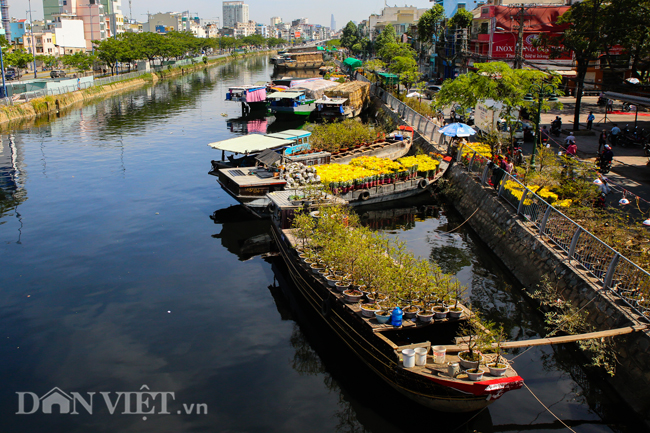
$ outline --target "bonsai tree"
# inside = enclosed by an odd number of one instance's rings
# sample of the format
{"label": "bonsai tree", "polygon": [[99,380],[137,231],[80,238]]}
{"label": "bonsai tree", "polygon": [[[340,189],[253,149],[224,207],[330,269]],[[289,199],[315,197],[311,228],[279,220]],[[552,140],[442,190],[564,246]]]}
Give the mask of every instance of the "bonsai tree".
{"label": "bonsai tree", "polygon": [[467,346],[467,352],[462,352],[464,360],[475,362],[482,360],[482,352],[488,350],[491,346],[494,340],[494,333],[490,330],[495,326],[491,323],[483,319],[478,312],[468,307],[469,311],[469,315],[467,320],[460,328],[460,336],[464,338],[464,342]]}

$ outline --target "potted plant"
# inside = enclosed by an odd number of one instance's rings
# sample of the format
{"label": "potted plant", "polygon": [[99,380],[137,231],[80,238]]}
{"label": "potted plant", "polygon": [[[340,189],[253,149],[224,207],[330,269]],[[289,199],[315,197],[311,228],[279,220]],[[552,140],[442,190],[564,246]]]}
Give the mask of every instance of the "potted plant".
{"label": "potted plant", "polygon": [[380,309],[376,304],[372,303],[364,303],[360,302],[359,305],[363,316],[368,318],[375,317],[375,313],[379,311],[380,311]]}
{"label": "potted plant", "polygon": [[430,323],[434,315],[433,311],[429,310],[421,310],[417,312],[417,318],[424,323]]}
{"label": "potted plant", "polygon": [[484,375],[485,371],[477,367],[478,368],[474,368],[467,370],[466,370],[469,380],[474,381],[480,381]]}
{"label": "potted plant", "polygon": [[462,287],[458,281],[453,284],[455,295],[455,302],[453,306],[449,308],[449,317],[452,319],[459,319],[462,314],[462,308],[458,305],[459,299],[462,295],[463,291]]}
{"label": "potted plant", "polygon": [[349,303],[358,303],[364,295],[362,291],[353,289],[348,289],[343,292],[343,293],[345,301]]}
{"label": "potted plant", "polygon": [[503,376],[508,367],[508,365],[505,359],[501,357],[502,348],[502,344],[504,339],[504,330],[501,324],[495,331],[496,352],[497,356],[494,362],[487,365],[490,375],[498,377]]}
{"label": "potted plant", "polygon": [[476,369],[484,360],[482,351],[490,347],[493,340],[492,334],[489,330],[490,324],[482,319],[477,312],[471,310],[466,323],[460,327],[460,334],[463,338],[468,350],[458,353],[461,366],[466,369]]}

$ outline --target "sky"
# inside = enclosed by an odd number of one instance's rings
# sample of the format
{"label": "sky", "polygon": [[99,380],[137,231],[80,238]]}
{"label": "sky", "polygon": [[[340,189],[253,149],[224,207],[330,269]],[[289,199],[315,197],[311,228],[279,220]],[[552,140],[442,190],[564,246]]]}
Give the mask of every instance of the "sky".
{"label": "sky", "polygon": [[[343,27],[350,21],[360,22],[373,13],[380,13],[384,6],[384,0],[329,0],[325,1],[307,0],[244,0],[249,6],[250,19],[260,23],[269,24],[271,16],[279,16],[286,22],[300,18],[308,18],[310,24],[330,25],[331,14],[334,14],[337,30]],[[217,16],[222,23],[222,1],[208,0],[185,0],[181,2],[177,0],[132,0],[132,18],[141,21],[146,21],[148,13],[190,11],[207,20],[212,20]],[[29,8],[28,0],[8,0],[10,16],[20,19],[24,18]],[[430,8],[433,4],[427,0],[413,0],[408,3],[402,3],[396,4],[388,0],[388,6],[415,6],[419,8]],[[43,15],[42,0],[31,0],[33,19],[42,19]],[[129,17],[129,5],[128,0],[122,0],[122,9],[124,16]],[[179,4],[184,8],[179,11]]]}

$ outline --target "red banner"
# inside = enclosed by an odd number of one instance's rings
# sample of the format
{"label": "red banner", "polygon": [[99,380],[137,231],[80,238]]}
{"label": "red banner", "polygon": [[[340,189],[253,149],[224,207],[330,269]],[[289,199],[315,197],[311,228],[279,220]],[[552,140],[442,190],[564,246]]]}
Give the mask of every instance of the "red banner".
{"label": "red banner", "polygon": [[[515,50],[517,37],[517,33],[493,33],[492,58],[498,58],[511,59],[515,57]],[[533,41],[538,37],[539,33],[524,33],[524,44],[523,51],[524,59],[531,60],[550,60],[550,52],[542,47],[537,47],[533,46]],[[571,53],[564,53],[557,60],[572,60]]]}

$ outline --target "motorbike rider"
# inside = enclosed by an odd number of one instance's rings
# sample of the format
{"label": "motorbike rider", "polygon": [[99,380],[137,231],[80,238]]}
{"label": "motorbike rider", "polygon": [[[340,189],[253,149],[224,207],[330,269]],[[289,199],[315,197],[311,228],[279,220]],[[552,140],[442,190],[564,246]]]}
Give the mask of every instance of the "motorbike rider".
{"label": "motorbike rider", "polygon": [[565,144],[568,145],[575,144],[576,140],[575,135],[574,137],[573,132],[570,132],[566,139]]}
{"label": "motorbike rider", "polygon": [[617,124],[614,124],[610,132],[610,136],[611,140],[613,146],[617,145],[619,139],[621,134],[621,130],[618,126]]}
{"label": "motorbike rider", "polygon": [[604,145],[605,146],[607,143],[607,136],[608,138],[607,130],[605,129],[603,129],[599,136],[599,144],[598,153],[600,153]]}
{"label": "motorbike rider", "polygon": [[609,164],[612,162],[614,155],[612,149],[609,145],[605,145],[603,151],[600,156],[600,160],[601,166],[605,164]]}
{"label": "motorbike rider", "polygon": [[557,134],[558,136],[561,131],[562,127],[562,122],[559,116],[556,116],[555,121],[554,119],[551,125],[551,132]]}
{"label": "motorbike rider", "polygon": [[541,136],[541,141],[542,143],[546,143],[549,139],[549,133],[545,126],[542,126],[542,128],[540,132]]}

